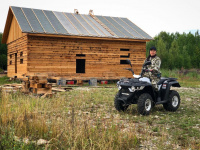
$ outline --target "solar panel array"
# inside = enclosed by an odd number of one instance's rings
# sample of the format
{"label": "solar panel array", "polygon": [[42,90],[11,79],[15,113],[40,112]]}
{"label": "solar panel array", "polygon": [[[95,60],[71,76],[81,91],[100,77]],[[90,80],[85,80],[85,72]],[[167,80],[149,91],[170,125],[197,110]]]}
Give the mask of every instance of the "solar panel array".
{"label": "solar panel array", "polygon": [[12,11],[16,18],[22,31],[22,32],[33,33],[51,34],[68,35],[86,36],[99,37],[125,38],[132,39],[153,39],[149,35],[129,20],[126,18],[113,17],[103,16],[95,16],[85,15],[73,13],[68,13],[52,11],[42,10],[37,9],[25,8],[11,6]]}

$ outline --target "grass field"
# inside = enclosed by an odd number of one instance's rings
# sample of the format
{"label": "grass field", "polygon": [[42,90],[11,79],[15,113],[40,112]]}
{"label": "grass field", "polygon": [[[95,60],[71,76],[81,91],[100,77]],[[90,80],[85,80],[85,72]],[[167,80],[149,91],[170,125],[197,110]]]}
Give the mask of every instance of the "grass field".
{"label": "grass field", "polygon": [[[200,82],[196,81],[191,85],[187,84],[187,82],[183,80],[187,86],[175,89],[180,93],[181,99],[181,104],[179,109],[175,112],[169,112],[165,111],[161,104],[154,108],[149,116],[142,116],[137,113],[136,105],[131,105],[126,112],[117,112],[114,107],[113,102],[117,89],[115,86],[110,88],[102,87],[98,88],[86,87],[77,87],[70,91],[56,94],[51,98],[43,98],[30,95],[25,95],[19,92],[18,93],[6,94],[1,93],[0,102],[0,149],[96,149],[139,149],[143,150],[148,149],[189,149],[193,150],[200,149],[200,88],[193,88],[199,86]],[[37,142],[40,139],[47,140],[46,144],[38,145]],[[4,79],[0,78],[0,83],[4,83],[5,77]],[[190,81],[196,80],[193,77]]]}

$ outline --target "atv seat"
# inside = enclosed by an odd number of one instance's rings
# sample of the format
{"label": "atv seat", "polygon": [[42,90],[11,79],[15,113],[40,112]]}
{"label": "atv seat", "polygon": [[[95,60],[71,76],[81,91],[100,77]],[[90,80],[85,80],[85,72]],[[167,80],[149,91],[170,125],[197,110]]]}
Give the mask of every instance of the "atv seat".
{"label": "atv seat", "polygon": [[176,78],[168,78],[168,82],[172,81],[176,81],[178,79]]}
{"label": "atv seat", "polygon": [[158,81],[157,85],[160,85],[161,84],[169,78],[162,78]]}
{"label": "atv seat", "polygon": [[163,84],[163,82],[167,80],[168,82],[172,81],[176,81],[178,79],[174,78],[161,78],[160,81],[158,81],[157,85]]}

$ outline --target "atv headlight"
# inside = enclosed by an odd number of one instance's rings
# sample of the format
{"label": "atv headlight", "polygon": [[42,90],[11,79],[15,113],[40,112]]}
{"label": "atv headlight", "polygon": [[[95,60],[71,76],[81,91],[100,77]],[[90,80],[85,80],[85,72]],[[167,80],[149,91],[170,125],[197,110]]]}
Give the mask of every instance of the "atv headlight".
{"label": "atv headlight", "polygon": [[141,85],[140,90],[143,90],[144,88],[144,86],[142,86]]}
{"label": "atv headlight", "polygon": [[135,87],[133,86],[130,88],[129,89],[130,92],[134,92],[135,91]]}
{"label": "atv headlight", "polygon": [[121,88],[121,86],[120,85],[116,85],[118,86],[118,90],[122,89]]}

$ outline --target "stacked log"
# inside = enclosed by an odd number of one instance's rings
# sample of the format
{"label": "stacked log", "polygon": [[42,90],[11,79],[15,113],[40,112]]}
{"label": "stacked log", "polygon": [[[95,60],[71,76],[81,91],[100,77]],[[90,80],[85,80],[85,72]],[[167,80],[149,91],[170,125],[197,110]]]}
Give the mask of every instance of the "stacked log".
{"label": "stacked log", "polygon": [[52,84],[50,83],[48,83],[47,78],[46,76],[28,76],[30,77],[26,77],[22,79],[23,81],[23,92],[27,93],[30,92],[34,93],[35,94],[50,94],[51,96],[52,92]]}

